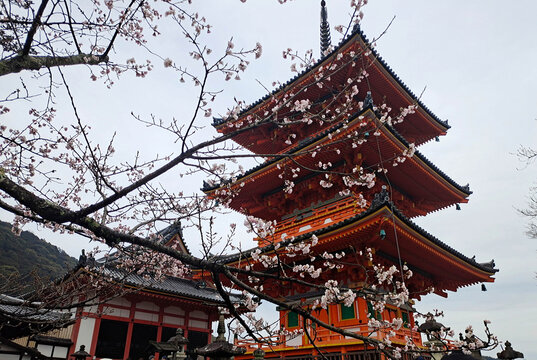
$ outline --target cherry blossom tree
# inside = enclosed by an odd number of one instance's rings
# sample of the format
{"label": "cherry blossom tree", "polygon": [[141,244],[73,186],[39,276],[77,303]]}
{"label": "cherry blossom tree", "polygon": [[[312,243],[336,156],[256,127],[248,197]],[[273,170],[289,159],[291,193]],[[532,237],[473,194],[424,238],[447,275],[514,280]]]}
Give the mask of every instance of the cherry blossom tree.
{"label": "cherry blossom tree", "polygon": [[[267,245],[261,248],[243,252],[233,226],[225,237],[218,236],[212,226],[237,192],[225,187],[212,197],[182,191],[182,182],[204,177],[210,185],[227,183],[243,174],[243,169],[236,165],[237,159],[252,158],[260,160],[300,156],[305,153],[250,154],[232,145],[229,139],[269,123],[280,128],[301,124],[336,123],[348,115],[373,105],[364,94],[359,94],[357,84],[368,79],[367,67],[338,87],[331,106],[320,106],[303,96],[310,88],[321,87],[333,76],[355,64],[361,53],[353,53],[337,58],[337,63],[317,70],[313,80],[269,100],[272,110],[265,114],[249,117],[226,133],[206,135],[206,120],[215,112],[212,105],[221,92],[217,81],[238,81],[250,63],[262,55],[262,44],[256,43],[245,49],[234,38],[216,47],[206,41],[214,29],[190,1],[97,0],[89,2],[70,0],[0,0],[0,42],[2,46],[0,77],[10,88],[3,86],[0,104],[0,207],[14,217],[14,231],[19,231],[25,224],[34,223],[61,233],[74,233],[113,249],[115,259],[121,259],[125,271],[146,272],[152,276],[186,276],[193,267],[207,271],[227,303],[227,310],[235,317],[234,330],[262,343],[270,343],[270,335],[279,331],[278,326],[256,317],[253,313],[240,314],[227,295],[230,288],[242,292],[245,306],[253,312],[262,300],[296,312],[307,322],[362,340],[392,358],[399,358],[404,351],[417,354],[421,352],[411,341],[404,347],[392,346],[388,336],[382,341],[337,328],[314,317],[310,311],[334,303],[351,304],[357,296],[369,298],[380,312],[388,300],[402,305],[410,299],[404,281],[412,275],[408,268],[385,267],[381,264],[362,268],[369,281],[361,290],[343,289],[333,279],[321,285],[315,280],[323,270],[342,267],[349,263],[345,253],[323,253],[315,263],[289,265],[289,257],[308,255],[317,242],[315,235],[306,239],[277,241],[273,237],[275,224],[254,218],[247,218],[246,226]],[[172,139],[173,150],[167,155],[146,156],[141,149],[134,154],[118,154],[114,131],[107,139],[93,129],[95,121],[76,95],[86,82],[99,82],[112,89],[116,82],[128,76],[149,77],[157,67],[172,71],[178,82],[192,87],[189,116],[170,120],[133,113],[128,124],[162,132]],[[359,189],[374,187],[377,174],[389,171],[380,163],[370,169],[356,168],[348,172],[335,171],[332,163],[319,161],[313,169],[299,164],[293,169],[280,169],[286,193],[292,194],[299,171],[312,171],[320,176],[319,185],[328,190],[337,182],[344,184],[343,195],[354,191],[366,206]],[[158,230],[178,220],[198,231],[203,254],[194,256],[156,242]],[[325,294],[307,307],[291,306],[262,292],[264,281],[277,281],[302,285],[317,289]],[[396,111],[387,104],[377,104],[380,125],[370,133],[380,135],[380,127],[401,122],[416,109],[413,105]],[[180,33],[186,41],[181,58],[175,59],[160,53],[158,43],[171,33]],[[366,142],[370,131],[364,119],[364,130],[306,152],[313,158],[322,151],[336,151],[335,143],[344,141],[356,147]],[[311,50],[303,56],[288,48],[282,53],[294,72],[315,62]],[[230,251],[242,253],[249,263],[247,267],[234,267],[215,260],[214,253],[223,254]],[[366,1],[351,1],[352,18],[347,25],[337,27],[345,36],[359,20]],[[402,326],[401,318],[389,322],[370,319],[370,329],[389,332]],[[487,341],[468,341],[455,346],[471,349],[496,346],[497,340],[487,332]],[[384,161],[396,166],[414,155],[415,147],[411,143],[409,149]],[[180,176],[177,188],[164,187],[158,182],[172,171]],[[246,104],[237,100],[223,117],[237,119]],[[130,46],[135,47],[137,56],[124,60],[121,51]],[[359,256],[375,265],[371,250],[363,248]],[[290,146],[298,141],[297,134],[290,132],[285,143]],[[315,331],[304,327],[303,331],[311,339],[315,339]],[[386,292],[380,297],[374,286],[382,285]],[[443,342],[435,351],[444,352],[449,347]],[[67,302],[61,301],[47,305],[58,308]],[[17,121],[5,122],[11,114],[16,114]],[[52,299],[67,290],[59,287]],[[444,339],[442,329],[435,337]]]}

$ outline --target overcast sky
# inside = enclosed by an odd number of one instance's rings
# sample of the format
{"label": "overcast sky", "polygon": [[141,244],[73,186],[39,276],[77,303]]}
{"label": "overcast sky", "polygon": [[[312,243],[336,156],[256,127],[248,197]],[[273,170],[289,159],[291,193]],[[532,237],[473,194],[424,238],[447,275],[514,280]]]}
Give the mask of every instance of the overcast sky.
{"label": "overcast sky", "polygon": [[[492,331],[502,340],[508,340],[529,359],[537,357],[534,344],[537,333],[537,244],[525,235],[526,219],[517,214],[516,209],[525,207],[529,187],[535,184],[537,164],[526,168],[513,155],[520,145],[537,146],[537,20],[537,3],[533,1],[404,1],[372,0],[366,7],[362,28],[370,39],[380,35],[395,15],[393,24],[377,43],[378,52],[414,93],[423,93],[422,100],[439,118],[448,119],[452,127],[440,141],[423,145],[419,150],[442,170],[461,185],[469,183],[473,193],[468,204],[463,204],[461,211],[449,208],[415,221],[439,239],[463,253],[482,262],[494,259],[499,270],[495,283],[487,284],[488,292],[482,292],[479,285],[462,289],[444,299],[435,295],[428,296],[417,306],[420,311],[436,308],[444,310],[447,316],[440,321],[460,332],[469,324],[473,324],[477,335],[482,335],[481,321],[490,319]],[[212,35],[205,39],[216,48],[223,48],[231,36],[238,47],[252,47],[259,41],[263,46],[263,58],[253,62],[241,81],[218,84],[226,90],[216,103],[213,112],[223,114],[235,96],[250,103],[266,94],[259,82],[269,87],[273,80],[285,81],[292,76],[288,64],[282,60],[281,52],[288,47],[303,52],[311,47],[318,56],[319,40],[319,1],[297,0],[280,6],[276,0],[250,0],[243,4],[238,0],[199,2],[200,11],[214,27]],[[127,124],[131,110],[144,114],[154,113],[164,118],[174,117],[181,119],[191,112],[192,95],[169,73],[159,68],[145,80],[125,78],[110,90],[92,84],[76,90],[82,117],[93,120],[96,130],[110,135],[110,126],[118,128],[118,153],[132,154],[139,148],[154,153],[172,152],[160,136]],[[340,39],[332,28],[349,20],[348,0],[327,0],[333,40]],[[75,241],[56,235],[46,235],[47,240],[62,247],[73,256],[78,256],[82,248],[94,246],[84,241]],[[185,51],[177,33],[176,37],[162,37],[158,46],[172,57]],[[179,182],[177,174],[171,173],[162,182],[195,191],[201,186],[201,180],[190,183]],[[69,69],[66,76],[81,82],[88,74],[79,69]],[[123,61],[131,57],[126,50],[113,55]],[[16,121],[16,111],[9,119]]]}
{"label": "overcast sky", "polygon": [[[468,204],[463,204],[460,212],[451,207],[415,221],[441,240],[470,257],[475,255],[479,262],[494,259],[499,272],[495,283],[487,285],[488,292],[482,292],[478,285],[450,293],[447,299],[434,295],[426,297],[417,307],[422,311],[437,308],[445,311],[446,317],[440,321],[461,333],[468,324],[473,324],[478,335],[482,335],[482,320],[492,320],[492,330],[502,340],[508,340],[528,358],[537,358],[537,351],[534,345],[537,334],[537,244],[525,235],[526,220],[516,213],[516,209],[525,206],[529,187],[535,184],[537,165],[525,169],[513,154],[520,145],[537,146],[537,23],[533,15],[537,12],[537,3],[530,1],[503,2],[497,1],[372,1],[366,6],[362,28],[370,39],[379,36],[395,15],[395,20],[387,32],[377,43],[378,52],[407,85],[418,95],[426,87],[422,100],[439,118],[448,119],[452,127],[442,139],[419,148],[421,152],[461,185],[469,183],[473,193]],[[234,28],[247,39],[260,40],[264,46],[264,58],[250,69],[254,77],[267,84],[273,79],[286,80],[290,75],[278,60],[284,48],[318,51],[318,1],[293,1],[282,7],[267,1],[247,1],[248,16],[233,7],[232,14],[217,17],[220,25]],[[347,1],[327,1],[330,25],[346,23],[348,15]],[[254,82],[243,90],[248,103],[264,94]],[[242,32],[246,22],[248,31]],[[332,30],[333,39],[338,35]]]}

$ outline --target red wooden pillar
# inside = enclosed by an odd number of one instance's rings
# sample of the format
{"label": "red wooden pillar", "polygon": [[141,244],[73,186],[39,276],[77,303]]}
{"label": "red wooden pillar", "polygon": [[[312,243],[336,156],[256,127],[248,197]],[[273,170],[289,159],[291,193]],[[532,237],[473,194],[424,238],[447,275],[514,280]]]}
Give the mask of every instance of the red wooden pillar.
{"label": "red wooden pillar", "polygon": [[73,343],[68,350],[68,354],[69,356],[76,351],[76,344],[79,332],[82,319],[82,308],[76,310],[76,321],[73,327],[70,340]]}
{"label": "red wooden pillar", "polygon": [[[101,323],[101,315],[97,316],[99,317],[96,317],[95,322],[94,329],[92,337],[91,345],[90,350],[91,348],[90,354],[95,354],[98,337],[100,327]],[[101,305],[98,305],[98,309],[97,314],[102,314],[103,310],[103,304],[99,304]]]}
{"label": "red wooden pillar", "polygon": [[[184,333],[184,337],[188,339],[189,319],[189,315],[190,311],[187,307],[185,310],[185,316]],[[209,337],[209,343],[210,341],[210,335]],[[187,346],[188,348],[188,343]]]}
{"label": "red wooden pillar", "polygon": [[126,341],[123,358],[125,360],[127,359],[129,355],[133,329],[135,313],[135,303],[134,299],[131,303],[131,307],[130,312],[129,321],[127,334]]}
{"label": "red wooden pillar", "polygon": [[[157,342],[161,342],[162,340],[163,320],[164,309],[164,305],[162,303],[159,308],[159,316],[158,323],[159,323],[157,331],[157,336],[156,340]],[[154,360],[159,360],[160,354],[158,353],[154,353],[156,354]]]}

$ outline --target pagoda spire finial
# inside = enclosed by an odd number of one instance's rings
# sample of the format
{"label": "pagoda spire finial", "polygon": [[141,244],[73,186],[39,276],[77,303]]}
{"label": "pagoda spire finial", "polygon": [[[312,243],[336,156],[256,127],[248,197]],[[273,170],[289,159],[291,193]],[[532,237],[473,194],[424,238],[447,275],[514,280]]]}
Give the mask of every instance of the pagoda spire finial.
{"label": "pagoda spire finial", "polygon": [[329,28],[328,18],[325,0],[321,0],[321,13],[320,36],[320,43],[321,57],[323,57],[328,49],[329,49],[331,45],[330,26]]}

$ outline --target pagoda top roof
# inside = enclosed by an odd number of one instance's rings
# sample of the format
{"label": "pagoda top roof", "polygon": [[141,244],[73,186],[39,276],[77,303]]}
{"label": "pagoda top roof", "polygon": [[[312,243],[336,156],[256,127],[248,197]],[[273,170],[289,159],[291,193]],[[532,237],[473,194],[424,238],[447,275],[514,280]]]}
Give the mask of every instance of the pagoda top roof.
{"label": "pagoda top roof", "polygon": [[[366,46],[371,51],[373,56],[383,68],[412,99],[435,121],[446,130],[450,128],[447,121],[442,120],[429,109],[409,88],[373,47],[362,30],[359,24],[355,24],[352,32],[346,38],[341,40],[337,46],[330,52],[321,57],[318,61],[303,70],[286,82],[281,84],[272,91],[248,106],[238,114],[239,118],[249,112],[257,106],[287,87],[297,81],[310,71],[319,66],[328,59],[338,53],[340,49],[357,38],[361,39]],[[212,125],[217,128],[230,120],[229,118],[218,118],[214,117]]]}
{"label": "pagoda top roof", "polygon": [[[419,235],[463,262],[480,271],[492,275],[499,271],[495,266],[494,260],[488,262],[480,263],[475,260],[475,257],[469,258],[452,247],[441,241],[408,218],[400,211],[396,207],[389,199],[387,191],[383,191],[376,194],[368,209],[354,216],[332,224],[320,229],[304,233],[287,241],[287,243],[297,243],[309,239],[313,234],[319,238],[324,235],[352,224],[360,221],[380,211],[386,211],[393,214],[399,220]],[[270,245],[260,248],[256,247],[241,253],[222,256],[217,259],[218,262],[227,264],[235,262],[250,256],[253,251],[259,249],[264,253],[274,251],[274,245]],[[286,240],[279,243],[281,248],[286,244]]]}
{"label": "pagoda top roof", "polygon": [[[237,182],[262,169],[270,166],[282,159],[294,155],[310,145],[315,143],[327,135],[336,131],[346,125],[342,122],[339,122],[314,136],[306,138],[300,141],[285,154],[281,156],[274,156],[270,159],[248,170],[234,181]],[[444,179],[451,185],[468,196],[472,194],[469,185],[461,186],[439,168],[421,153],[417,149],[414,154],[415,157],[422,161]],[[410,145],[408,141],[391,126],[384,124],[384,125],[397,139],[407,147]],[[230,183],[231,180],[219,184],[211,185],[204,181],[203,186],[201,190],[205,192],[209,192],[219,188]],[[349,121],[351,121],[370,110],[371,108],[368,107],[352,116]]]}

